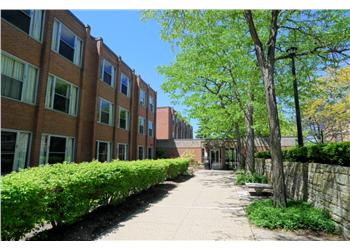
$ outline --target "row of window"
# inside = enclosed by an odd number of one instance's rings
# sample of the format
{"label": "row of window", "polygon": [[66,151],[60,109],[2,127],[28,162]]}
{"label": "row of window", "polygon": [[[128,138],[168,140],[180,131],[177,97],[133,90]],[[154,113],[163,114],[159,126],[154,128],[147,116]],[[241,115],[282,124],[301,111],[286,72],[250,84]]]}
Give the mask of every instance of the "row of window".
{"label": "row of window", "polygon": [[[102,98],[99,98],[98,120],[98,122],[104,124],[108,125],[113,126],[113,107],[114,105],[110,102]],[[129,130],[130,117],[130,112],[123,108],[124,107],[119,106],[119,108],[118,127],[127,130]],[[145,134],[145,118],[141,116],[139,116],[138,125],[138,130],[139,134]],[[153,123],[152,121],[148,121],[148,136],[153,136]]]}
{"label": "row of window", "polygon": [[[7,129],[3,129],[1,132],[1,175],[9,173],[13,171],[17,171],[28,166],[30,152],[31,138],[31,134],[30,132]],[[43,134],[41,138],[39,165],[48,164],[60,163],[65,161],[70,162],[74,161],[75,157],[74,153],[75,145],[75,138],[71,137],[46,134]],[[96,159],[102,162],[112,160],[112,142],[96,141]],[[118,159],[123,160],[128,160],[128,144],[118,144]],[[145,157],[143,146],[138,146],[138,159],[144,159]],[[153,159],[153,149],[148,147],[148,158]]]}
{"label": "row of window", "polygon": [[[56,19],[54,19],[52,36],[51,49],[80,67],[81,64],[83,42],[78,36],[67,27]],[[1,17],[28,34],[36,40],[41,41],[42,39],[42,33],[44,16],[44,12],[41,10],[3,10],[1,13]],[[34,103],[36,97],[24,95],[22,98],[22,93],[31,93],[27,95],[34,95],[34,91],[30,91],[22,90],[21,86],[19,86],[24,79],[24,72],[29,73],[28,77],[37,77],[37,69],[32,67],[21,71],[18,68],[18,64],[13,66],[17,66],[17,70],[12,72],[12,79],[6,81],[6,96],[10,95],[19,100],[26,102]],[[116,68],[108,61],[103,58],[100,62],[100,79],[114,88],[115,85]],[[125,74],[121,73],[120,86],[120,92],[124,94],[125,96],[130,97],[131,88],[129,79]],[[146,106],[145,97],[145,93],[141,88],[139,102],[144,107]],[[154,101],[152,97],[149,97],[149,106],[152,113],[154,113]],[[29,81],[34,79],[29,79]],[[9,86],[14,86],[13,88]]]}

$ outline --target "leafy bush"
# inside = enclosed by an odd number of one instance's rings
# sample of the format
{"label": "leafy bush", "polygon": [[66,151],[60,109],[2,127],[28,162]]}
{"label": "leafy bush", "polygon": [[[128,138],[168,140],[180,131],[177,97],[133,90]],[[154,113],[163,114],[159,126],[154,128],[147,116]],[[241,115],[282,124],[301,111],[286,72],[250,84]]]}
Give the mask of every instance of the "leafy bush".
{"label": "leafy bush", "polygon": [[329,214],[323,210],[313,207],[312,205],[305,202],[295,201],[288,201],[287,208],[277,208],[273,207],[272,200],[269,199],[263,200],[256,201],[247,206],[246,210],[248,217],[252,223],[258,226],[271,229],[285,229],[290,230],[307,229],[319,232],[321,231],[329,233],[334,233],[336,230],[334,223],[330,218]]}
{"label": "leafy bush", "polygon": [[252,183],[267,183],[267,177],[260,175],[256,173],[245,172],[245,171],[240,170],[235,172],[235,184],[240,185],[244,185],[244,184],[249,182]]}
{"label": "leafy bush", "polygon": [[103,205],[120,202],[129,196],[147,189],[152,186],[186,172],[190,159],[179,158],[177,159],[151,160],[135,161],[117,161],[102,163],[96,161],[80,163],[64,163],[26,169],[17,173],[12,173],[1,178],[1,237],[6,240],[19,238],[36,227],[49,222],[55,225],[75,222],[82,216]]}
{"label": "leafy bush", "polygon": [[[282,151],[284,160],[288,161],[301,162],[312,162],[328,164],[332,164],[346,166],[350,166],[350,142],[342,142],[340,143],[314,144],[301,147],[297,147],[285,150]],[[259,158],[263,158],[267,159],[272,157],[269,151],[265,151],[263,152],[259,152],[255,154],[255,157]]]}
{"label": "leafy bush", "polygon": [[258,158],[270,159],[271,158],[271,154],[270,151],[263,151],[255,153],[255,157]]}

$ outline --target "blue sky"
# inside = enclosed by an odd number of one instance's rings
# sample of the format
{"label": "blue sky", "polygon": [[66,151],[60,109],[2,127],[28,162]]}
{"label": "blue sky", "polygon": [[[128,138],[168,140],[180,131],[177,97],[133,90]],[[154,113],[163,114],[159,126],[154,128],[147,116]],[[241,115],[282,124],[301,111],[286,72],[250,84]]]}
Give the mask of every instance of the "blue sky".
{"label": "blue sky", "polygon": [[[160,38],[160,26],[153,20],[145,22],[140,20],[141,12],[134,10],[71,10],[82,22],[91,26],[91,34],[96,37],[101,36],[104,42],[132,68],[148,83],[157,91],[158,100],[158,106],[172,106],[183,115],[186,116],[185,107],[180,105],[172,104],[168,96],[161,90],[160,85],[164,82],[165,78],[157,72],[157,66],[171,63],[174,59],[175,55],[171,50],[170,44],[163,42]],[[190,120],[195,132],[198,126],[196,120]]]}

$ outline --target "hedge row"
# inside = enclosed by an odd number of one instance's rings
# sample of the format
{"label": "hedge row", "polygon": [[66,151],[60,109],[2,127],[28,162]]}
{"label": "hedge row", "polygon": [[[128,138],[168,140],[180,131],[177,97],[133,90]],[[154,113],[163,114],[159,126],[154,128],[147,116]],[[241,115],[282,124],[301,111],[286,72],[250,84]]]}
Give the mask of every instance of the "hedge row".
{"label": "hedge row", "polygon": [[1,178],[1,238],[5,240],[18,239],[35,228],[46,223],[57,225],[76,222],[82,216],[103,205],[118,203],[131,195],[147,189],[154,185],[175,177],[187,171],[190,159],[180,158],[175,159],[132,161],[117,161],[102,163],[96,161],[87,163],[64,163],[26,169],[20,172],[7,175]]}
{"label": "hedge row", "polygon": [[[302,162],[313,162],[318,163],[339,165],[346,166],[350,166],[350,142],[342,142],[340,143],[335,143],[319,144],[309,145],[301,147],[297,147],[287,150],[283,150],[283,159],[287,161]],[[258,158],[263,158],[267,159],[271,158],[271,154],[268,150],[263,152],[259,152],[254,155]]]}

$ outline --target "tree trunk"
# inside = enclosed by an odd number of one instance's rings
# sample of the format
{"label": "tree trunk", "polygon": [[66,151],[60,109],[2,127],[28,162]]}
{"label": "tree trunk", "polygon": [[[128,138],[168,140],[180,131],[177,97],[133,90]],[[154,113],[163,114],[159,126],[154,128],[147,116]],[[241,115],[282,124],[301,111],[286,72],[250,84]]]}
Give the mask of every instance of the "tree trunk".
{"label": "tree trunk", "polygon": [[240,131],[238,122],[237,124],[236,122],[235,127],[235,131],[237,143],[236,159],[238,163],[238,169],[244,169],[244,158],[242,154],[242,143]]}
{"label": "tree trunk", "polygon": [[287,204],[286,199],[286,192],[284,179],[283,164],[281,145],[281,139],[279,122],[277,105],[274,87],[274,81],[271,67],[270,69],[262,68],[263,79],[268,113],[270,133],[270,145],[272,165],[272,174],[273,196],[274,207],[286,207]]}
{"label": "tree trunk", "polygon": [[245,117],[247,134],[246,140],[246,153],[246,170],[252,173],[254,173],[255,168],[254,163],[255,165],[254,156],[254,138],[253,119],[253,94],[250,94],[250,99]]}
{"label": "tree trunk", "polygon": [[244,14],[249,30],[252,39],[255,47],[255,52],[260,70],[263,78],[266,101],[268,112],[270,135],[270,143],[272,163],[272,168],[273,202],[275,207],[286,207],[287,203],[286,196],[286,192],[284,180],[283,163],[282,157],[280,128],[279,123],[278,112],[274,86],[274,73],[275,51],[278,27],[277,22],[279,14],[279,10],[271,10],[271,23],[269,29],[269,37],[267,43],[267,53],[265,54],[263,45],[256,30],[251,10],[245,10]]}

